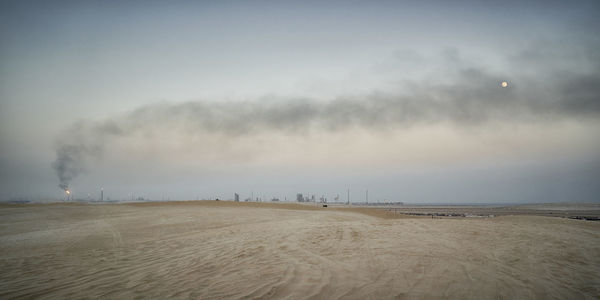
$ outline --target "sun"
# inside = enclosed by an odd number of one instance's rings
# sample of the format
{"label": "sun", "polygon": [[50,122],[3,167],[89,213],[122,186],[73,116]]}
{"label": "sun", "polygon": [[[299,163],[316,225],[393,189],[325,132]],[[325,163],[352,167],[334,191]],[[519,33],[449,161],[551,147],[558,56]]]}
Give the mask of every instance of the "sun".
{"label": "sun", "polygon": [[509,85],[508,84],[506,81],[504,81],[502,82],[501,83],[501,87],[505,88]]}

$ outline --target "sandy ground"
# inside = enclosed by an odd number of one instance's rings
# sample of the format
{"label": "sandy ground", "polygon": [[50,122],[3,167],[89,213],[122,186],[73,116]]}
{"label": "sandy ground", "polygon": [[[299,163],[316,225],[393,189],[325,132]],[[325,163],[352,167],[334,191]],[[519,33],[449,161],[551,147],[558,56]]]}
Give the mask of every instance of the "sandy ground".
{"label": "sandy ground", "polygon": [[530,298],[600,299],[600,222],[533,216],[503,216],[492,218],[433,219],[429,218],[381,218],[375,213],[364,214],[353,211],[289,205],[238,205],[230,203],[203,202],[174,204],[46,205],[0,205],[0,298],[27,297],[58,298],[191,298],[214,299],[220,298],[357,299],[413,298],[504,299]]}

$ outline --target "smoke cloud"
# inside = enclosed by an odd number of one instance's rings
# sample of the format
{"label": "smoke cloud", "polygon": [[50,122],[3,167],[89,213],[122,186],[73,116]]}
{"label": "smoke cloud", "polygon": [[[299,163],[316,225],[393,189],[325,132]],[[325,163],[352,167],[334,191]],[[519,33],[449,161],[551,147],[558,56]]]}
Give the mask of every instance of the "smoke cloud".
{"label": "smoke cloud", "polygon": [[111,136],[116,136],[122,134],[120,127],[114,122],[109,120],[104,122],[87,122],[81,121],[77,122],[67,129],[57,140],[56,159],[52,164],[52,166],[56,172],[59,180],[59,187],[66,191],[69,189],[69,182],[85,170],[85,162],[91,158],[100,158],[103,152],[105,143]]}
{"label": "smoke cloud", "polygon": [[[479,126],[491,121],[512,123],[517,122],[550,122],[564,120],[582,120],[599,117],[600,109],[600,73],[597,69],[593,72],[554,71],[539,78],[492,72],[482,68],[465,68],[441,76],[444,80],[433,80],[418,82],[402,81],[397,92],[376,91],[366,95],[339,98],[328,101],[320,101],[304,98],[283,98],[271,97],[253,101],[231,102],[190,102],[175,104],[163,103],[144,106],[130,112],[101,121],[81,121],[68,128],[57,140],[56,157],[53,166],[58,176],[61,188],[67,189],[70,181],[84,171],[86,162],[101,157],[105,147],[115,138],[123,138],[136,134],[153,134],[157,132],[176,132],[183,135],[217,134],[229,139],[273,132],[278,132],[293,136],[309,134],[313,132],[336,132],[358,128],[369,131],[384,131],[443,122],[459,126]],[[503,89],[499,84],[507,79],[509,86]]]}

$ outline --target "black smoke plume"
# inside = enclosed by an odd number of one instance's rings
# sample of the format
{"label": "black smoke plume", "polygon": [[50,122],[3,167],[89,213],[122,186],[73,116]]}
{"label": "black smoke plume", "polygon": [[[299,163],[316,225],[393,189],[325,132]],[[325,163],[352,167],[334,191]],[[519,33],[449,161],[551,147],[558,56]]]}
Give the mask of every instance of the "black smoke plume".
{"label": "black smoke plume", "polygon": [[[448,74],[449,83],[441,83],[433,81],[403,82],[403,92],[375,92],[365,95],[333,99],[329,101],[319,101],[303,98],[272,98],[242,102],[191,102],[176,104],[165,103],[143,106],[131,112],[101,121],[80,121],[69,128],[59,137],[56,150],[56,159],[53,166],[57,173],[61,188],[67,189],[71,180],[85,170],[86,161],[101,157],[105,144],[118,137],[124,138],[132,134],[151,134],[155,132],[174,132],[191,136],[203,133],[222,135],[229,139],[261,133],[278,132],[291,136],[305,134],[315,131],[342,131],[357,128],[375,131],[391,130],[411,126],[444,122],[458,126],[478,126],[490,121],[510,123],[521,122],[552,122],[562,120],[597,119],[600,112],[600,70],[589,72],[578,72],[558,70],[535,77],[495,73],[488,71],[484,68],[466,68]],[[510,85],[506,88],[500,87],[500,83],[507,79]]]}

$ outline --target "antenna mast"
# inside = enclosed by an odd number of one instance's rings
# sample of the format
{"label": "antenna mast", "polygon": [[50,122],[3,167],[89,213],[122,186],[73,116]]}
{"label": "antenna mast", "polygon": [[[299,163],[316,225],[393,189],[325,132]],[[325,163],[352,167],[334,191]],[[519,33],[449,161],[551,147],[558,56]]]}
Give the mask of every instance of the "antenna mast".
{"label": "antenna mast", "polygon": [[347,194],[347,205],[350,205],[350,191],[348,187]]}

